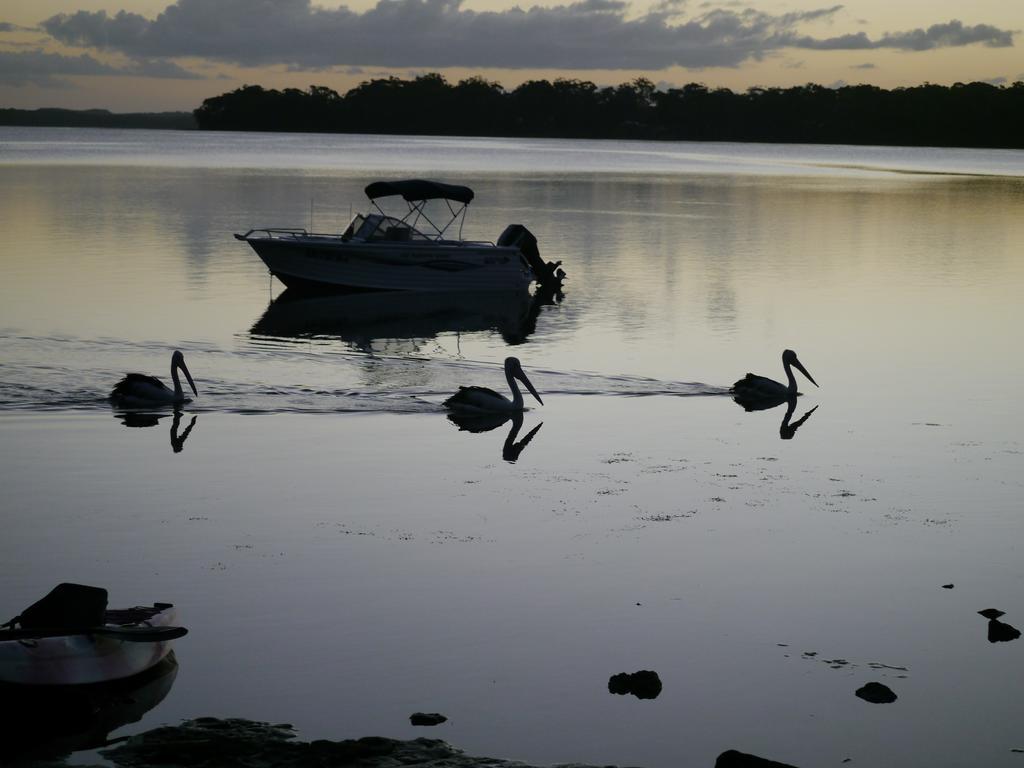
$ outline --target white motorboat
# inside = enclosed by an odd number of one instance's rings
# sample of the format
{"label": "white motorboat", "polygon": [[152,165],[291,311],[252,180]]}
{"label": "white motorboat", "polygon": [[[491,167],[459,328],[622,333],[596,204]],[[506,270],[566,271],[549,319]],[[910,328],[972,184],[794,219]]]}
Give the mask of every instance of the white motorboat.
{"label": "white motorboat", "polygon": [[[523,225],[509,224],[496,242],[462,240],[461,233],[468,206],[475,194],[467,187],[419,179],[370,183],[364,190],[376,212],[357,215],[342,234],[323,234],[296,228],[256,228],[234,237],[249,244],[276,277],[289,287],[312,289],[337,288],[416,291],[488,291],[524,289],[533,281],[555,288],[565,276],[557,263],[546,263],[540,258],[536,238]],[[401,217],[387,214],[376,201],[397,196],[405,201],[409,210]],[[450,220],[444,225],[435,224],[426,205],[433,200],[444,201]]]}
{"label": "white motorboat", "polygon": [[188,629],[174,625],[176,614],[173,604],[163,603],[118,610],[108,610],[106,589],[66,583],[59,585],[47,595],[0,628],[0,682],[34,685],[77,685],[106,682],[136,675],[156,665],[171,651],[172,641],[186,634]]}

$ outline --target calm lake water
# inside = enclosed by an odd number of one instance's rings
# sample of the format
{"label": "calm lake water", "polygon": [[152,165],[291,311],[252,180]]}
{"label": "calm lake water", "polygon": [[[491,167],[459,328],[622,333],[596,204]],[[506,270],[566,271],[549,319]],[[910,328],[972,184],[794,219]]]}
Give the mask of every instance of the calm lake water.
{"label": "calm lake water", "polygon": [[[0,621],[11,617],[62,580],[107,586],[113,606],[172,600],[191,634],[177,642],[178,676],[164,701],[118,735],[205,714],[294,723],[303,738],[437,736],[473,753],[542,762],[576,761],[651,766],[707,766],[731,747],[799,765],[1020,766],[1024,641],[989,643],[982,609],[994,607],[1024,628],[1024,417],[1018,391],[1024,376],[1024,152],[852,147],[196,133],[0,128],[0,220],[5,225],[0,303]],[[370,180],[412,176],[470,185],[476,192],[464,235],[493,241],[508,222],[523,223],[537,236],[544,259],[562,260],[569,277],[562,302],[408,301],[389,295],[307,300],[286,295],[236,233],[261,225],[342,229]],[[502,385],[501,360],[516,354],[545,401],[527,412],[520,431],[461,432],[439,405],[460,384]],[[182,348],[201,394],[179,417],[123,418],[103,398],[125,370],[166,376],[172,349]],[[793,348],[814,377],[784,431],[784,407],[747,414],[726,389],[748,370],[782,379],[782,349]],[[654,669],[664,688],[654,700],[608,693],[612,674]],[[853,695],[867,681],[885,682],[900,698],[872,705]],[[451,720],[432,730],[408,725],[413,711],[442,712]]]}

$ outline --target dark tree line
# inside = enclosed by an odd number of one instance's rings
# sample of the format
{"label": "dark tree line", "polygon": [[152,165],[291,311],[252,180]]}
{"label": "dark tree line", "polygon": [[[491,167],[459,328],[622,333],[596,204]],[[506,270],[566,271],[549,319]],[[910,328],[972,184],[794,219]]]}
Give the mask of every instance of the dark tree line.
{"label": "dark tree line", "polygon": [[1024,147],[1024,81],[1001,87],[979,82],[941,86],[932,84],[888,90],[869,85],[830,88],[813,84],[788,88],[752,88],[744,93],[694,84],[662,91],[646,78],[608,88],[577,79],[532,80],[510,90],[478,76],[451,85],[439,74],[427,74],[408,81],[393,77],[366,81],[342,95],[324,86],[279,90],[248,86],[206,100],[194,113],[199,129],[273,131],[582,138],[611,138],[871,144],[923,146]]}
{"label": "dark tree line", "polygon": [[184,130],[197,128],[193,114],[188,112],[143,113],[113,113],[102,109],[82,110],[74,110],[54,108],[27,110],[5,108],[0,110],[0,125],[11,126],[54,127],[141,128],[155,129]]}

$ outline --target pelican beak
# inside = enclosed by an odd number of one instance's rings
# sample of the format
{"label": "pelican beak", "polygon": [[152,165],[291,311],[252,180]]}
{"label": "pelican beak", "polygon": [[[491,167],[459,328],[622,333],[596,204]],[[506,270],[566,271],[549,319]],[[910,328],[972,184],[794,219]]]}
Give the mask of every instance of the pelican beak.
{"label": "pelican beak", "polygon": [[794,359],[793,364],[809,381],[817,387],[819,386],[803,365],[798,360]]}
{"label": "pelican beak", "polygon": [[198,392],[192,377],[184,361],[181,361],[179,365],[187,380],[194,394],[198,397]]}
{"label": "pelican beak", "polygon": [[536,400],[543,406],[543,401],[532,384],[526,376],[524,372],[520,369],[516,374],[516,376],[527,388]]}

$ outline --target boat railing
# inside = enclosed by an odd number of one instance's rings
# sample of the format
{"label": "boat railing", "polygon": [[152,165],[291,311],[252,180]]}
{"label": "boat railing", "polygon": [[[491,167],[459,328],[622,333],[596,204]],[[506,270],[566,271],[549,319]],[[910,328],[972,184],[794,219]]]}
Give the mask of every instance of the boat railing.
{"label": "boat railing", "polygon": [[[248,231],[244,234],[235,234],[238,240],[247,240],[254,235],[272,239],[307,238],[330,238],[334,240],[341,238],[347,241],[347,238],[336,232],[312,232],[303,227],[295,226],[259,226]],[[408,241],[413,245],[424,245],[428,243],[435,245],[452,246],[459,248],[470,248],[482,246],[495,247],[494,241],[484,240],[438,240],[414,241]]]}
{"label": "boat railing", "polygon": [[323,233],[311,232],[303,228],[254,228],[239,236],[239,239],[246,239],[255,234],[264,233],[266,237],[274,238],[277,237],[324,237],[337,238],[341,235],[337,233]]}
{"label": "boat railing", "polygon": [[[292,238],[296,237],[325,238],[336,239],[343,236],[336,233],[324,233],[310,232],[304,228],[268,227],[252,228],[243,234],[236,234],[235,237],[240,240],[246,240],[254,235],[261,235],[268,238]],[[449,240],[439,238],[422,241],[411,240],[411,244],[423,244],[428,243],[442,245],[461,247],[488,246],[494,248],[495,242],[486,240]]]}

